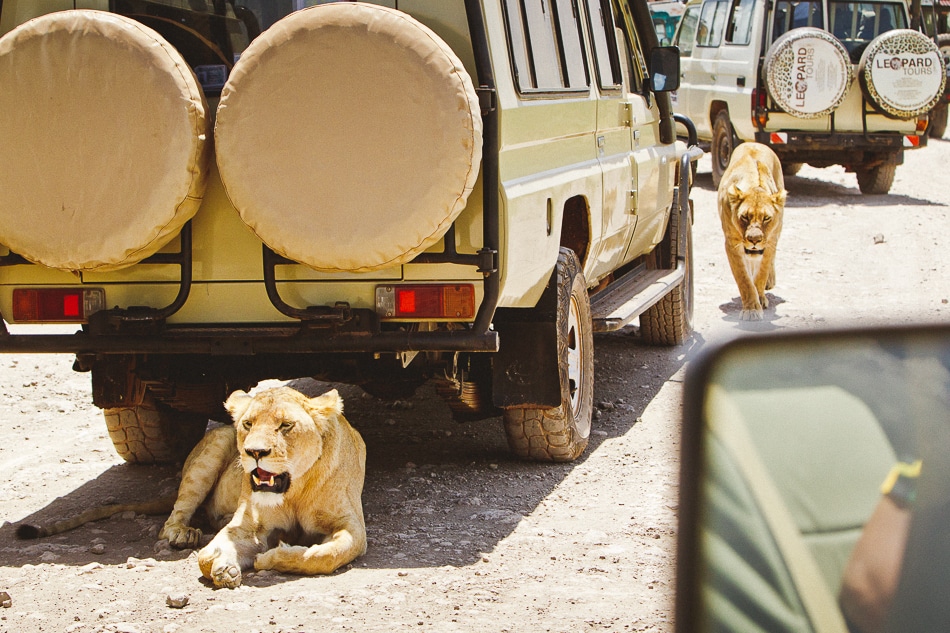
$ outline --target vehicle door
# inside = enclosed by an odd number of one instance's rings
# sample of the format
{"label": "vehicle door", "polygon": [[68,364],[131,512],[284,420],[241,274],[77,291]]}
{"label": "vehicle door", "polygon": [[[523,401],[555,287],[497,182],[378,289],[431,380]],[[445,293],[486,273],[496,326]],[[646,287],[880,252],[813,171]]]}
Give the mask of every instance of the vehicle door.
{"label": "vehicle door", "polygon": [[649,88],[649,75],[644,46],[627,3],[623,2],[614,6],[618,13],[618,42],[626,94],[625,101],[629,114],[628,119],[633,167],[630,209],[636,216],[636,223],[624,259],[629,261],[652,249],[663,237],[672,203],[676,158],[675,144],[663,144],[660,139],[660,116],[655,97]]}
{"label": "vehicle door", "polygon": [[603,175],[603,191],[602,240],[597,262],[590,262],[595,269],[585,271],[589,276],[594,272],[598,277],[612,271],[620,265],[638,219],[633,206],[636,183],[636,170],[631,153],[632,143],[629,94],[622,69],[614,7],[612,0],[584,0],[593,64],[593,80],[598,96],[596,144],[598,157]]}
{"label": "vehicle door", "polygon": [[687,70],[681,67],[681,76],[683,81],[692,87],[688,100],[688,115],[695,122],[700,138],[712,138],[712,123],[710,115],[710,106],[720,88],[719,81],[720,77],[719,48],[722,43],[730,4],[729,0],[705,0],[700,10],[696,27],[695,43]]}
{"label": "vehicle door", "polygon": [[679,113],[684,114],[696,123],[697,119],[696,113],[692,107],[694,90],[693,86],[699,66],[698,62],[693,57],[699,17],[702,6],[702,3],[693,3],[686,8],[673,39],[673,45],[679,47],[681,59],[681,80],[679,88],[671,94],[674,110]]}

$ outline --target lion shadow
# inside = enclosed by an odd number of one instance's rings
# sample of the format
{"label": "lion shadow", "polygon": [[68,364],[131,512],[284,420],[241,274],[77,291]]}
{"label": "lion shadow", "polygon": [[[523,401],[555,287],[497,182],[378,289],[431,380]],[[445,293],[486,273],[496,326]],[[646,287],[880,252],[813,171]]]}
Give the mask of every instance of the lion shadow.
{"label": "lion shadow", "polygon": [[740,297],[734,297],[731,301],[719,305],[720,311],[724,314],[723,320],[727,322],[734,322],[739,330],[747,332],[769,332],[784,329],[781,325],[775,323],[783,317],[776,311],[776,307],[786,302],[783,298],[767,291],[766,296],[769,302],[769,307],[764,310],[763,317],[761,321],[741,321],[742,302]]}
{"label": "lion shadow", "polygon": [[[545,501],[575,468],[584,463],[605,441],[628,433],[663,386],[705,342],[695,333],[684,346],[664,348],[646,346],[633,327],[617,333],[595,337],[595,361],[598,372],[594,395],[594,427],[587,450],[577,461],[566,463],[538,463],[519,461],[509,453],[501,418],[465,423],[455,422],[447,405],[439,398],[430,382],[411,397],[395,401],[380,400],[353,386],[322,383],[308,379],[292,381],[292,386],[312,396],[336,386],[343,397],[345,415],[367,444],[367,466],[363,500],[369,550],[349,566],[385,569],[475,565]],[[191,550],[171,550],[156,537],[167,516],[126,515],[91,523],[61,535],[26,541],[15,538],[16,525],[0,525],[0,566],[18,566],[48,562],[80,567],[92,564],[133,566],[142,560],[179,561],[191,556]],[[176,493],[180,465],[156,466],[115,465],[17,522],[48,524],[105,502],[132,503]],[[244,584],[257,585],[280,582],[287,577],[271,573],[249,573]],[[615,367],[628,367],[631,355],[648,371],[628,384],[629,373]]]}

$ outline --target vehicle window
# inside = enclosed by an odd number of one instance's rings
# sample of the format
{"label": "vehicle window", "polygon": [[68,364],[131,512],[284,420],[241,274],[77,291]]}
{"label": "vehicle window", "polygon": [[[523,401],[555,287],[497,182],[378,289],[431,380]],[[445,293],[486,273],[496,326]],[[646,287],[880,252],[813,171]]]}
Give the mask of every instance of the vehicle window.
{"label": "vehicle window", "polygon": [[878,35],[887,31],[899,28],[908,28],[901,3],[876,3],[844,2],[832,0],[829,4],[830,31],[841,41],[854,59],[859,58],[867,44]]}
{"label": "vehicle window", "polygon": [[523,91],[557,91],[586,89],[590,82],[584,55],[576,7],[576,0],[506,0],[505,5],[514,70],[519,89]]}
{"label": "vehicle window", "polygon": [[699,9],[696,7],[690,7],[685,12],[681,20],[681,24],[674,39],[674,45],[679,47],[681,56],[687,56],[691,55],[696,35],[699,18]]}
{"label": "vehicle window", "polygon": [[746,45],[750,43],[752,27],[752,16],[755,3],[755,0],[736,0],[733,4],[731,14],[726,33],[726,41],[733,44]]}
{"label": "vehicle window", "polygon": [[804,0],[798,1],[780,0],[775,3],[772,40],[776,39],[791,29],[809,26],[820,28],[824,27],[821,2],[817,0]]}
{"label": "vehicle window", "polygon": [[720,45],[726,20],[729,3],[725,0],[712,0],[704,4],[700,16],[698,28],[698,34],[696,42],[698,46],[709,47],[715,47]]}
{"label": "vehicle window", "polygon": [[110,0],[110,11],[133,18],[156,30],[179,50],[192,67],[222,65],[229,69],[252,40],[278,20],[292,12],[309,6],[326,3],[330,0],[243,0],[239,3],[220,0]]}
{"label": "vehicle window", "polygon": [[586,0],[589,19],[599,86],[604,89],[619,89],[622,84],[622,76],[619,58],[617,52],[615,23],[609,0]]}

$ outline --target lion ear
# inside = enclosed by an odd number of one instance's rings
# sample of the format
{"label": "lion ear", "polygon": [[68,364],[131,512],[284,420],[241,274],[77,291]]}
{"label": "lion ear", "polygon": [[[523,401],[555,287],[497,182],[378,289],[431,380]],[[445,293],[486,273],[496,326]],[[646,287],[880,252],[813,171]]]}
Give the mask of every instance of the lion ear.
{"label": "lion ear", "polygon": [[239,390],[232,393],[228,398],[224,404],[225,408],[235,421],[239,420],[247,410],[253,398],[244,391]]}
{"label": "lion ear", "polygon": [[784,206],[787,196],[787,191],[784,189],[772,195],[773,203],[779,206]]}
{"label": "lion ear", "polygon": [[343,400],[336,389],[333,389],[320,396],[310,399],[310,406],[318,413],[324,416],[328,416],[332,414],[340,415],[343,411]]}
{"label": "lion ear", "polygon": [[733,184],[727,189],[727,193],[731,201],[736,202],[742,199],[742,192],[737,185]]}

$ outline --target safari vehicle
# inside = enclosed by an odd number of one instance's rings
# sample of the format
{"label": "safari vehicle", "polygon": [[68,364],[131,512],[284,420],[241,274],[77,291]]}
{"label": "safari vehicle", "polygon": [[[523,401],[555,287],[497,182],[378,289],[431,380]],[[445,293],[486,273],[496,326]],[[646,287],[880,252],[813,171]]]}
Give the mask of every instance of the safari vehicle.
{"label": "safari vehicle", "polygon": [[751,140],[771,146],[782,162],[787,175],[794,175],[805,162],[816,167],[840,165],[855,173],[862,194],[887,194],[905,151],[926,146],[927,115],[942,98],[945,79],[943,62],[934,42],[921,32],[911,30],[907,7],[903,0],[871,0],[865,3],[840,0],[690,0],[673,41],[682,54],[681,84],[674,96],[674,109],[694,121],[701,144],[711,150],[713,182],[716,187],[737,143]]}
{"label": "safari vehicle", "polygon": [[[382,398],[404,398],[430,379],[460,421],[502,415],[511,449],[521,458],[571,461],[583,452],[590,433],[593,390],[592,332],[618,329],[639,317],[642,339],[663,346],[682,342],[692,327],[690,163],[703,153],[677,140],[669,94],[679,76],[676,50],[659,47],[645,0],[393,0],[375,3],[320,3],[292,0],[1,0],[0,15],[0,305],[0,351],[76,353],[75,370],[91,373],[92,391],[119,455],[133,463],[176,459],[200,437],[209,418],[221,418],[226,393],[266,378],[309,376],[355,384]],[[37,333],[18,324],[80,324],[76,333]]]}
{"label": "safari vehicle", "polygon": [[679,517],[676,630],[683,633],[710,631],[917,633],[948,630],[950,606],[946,598],[950,580],[950,486],[950,327],[816,332],[741,339],[706,354],[690,367],[685,383]]}

